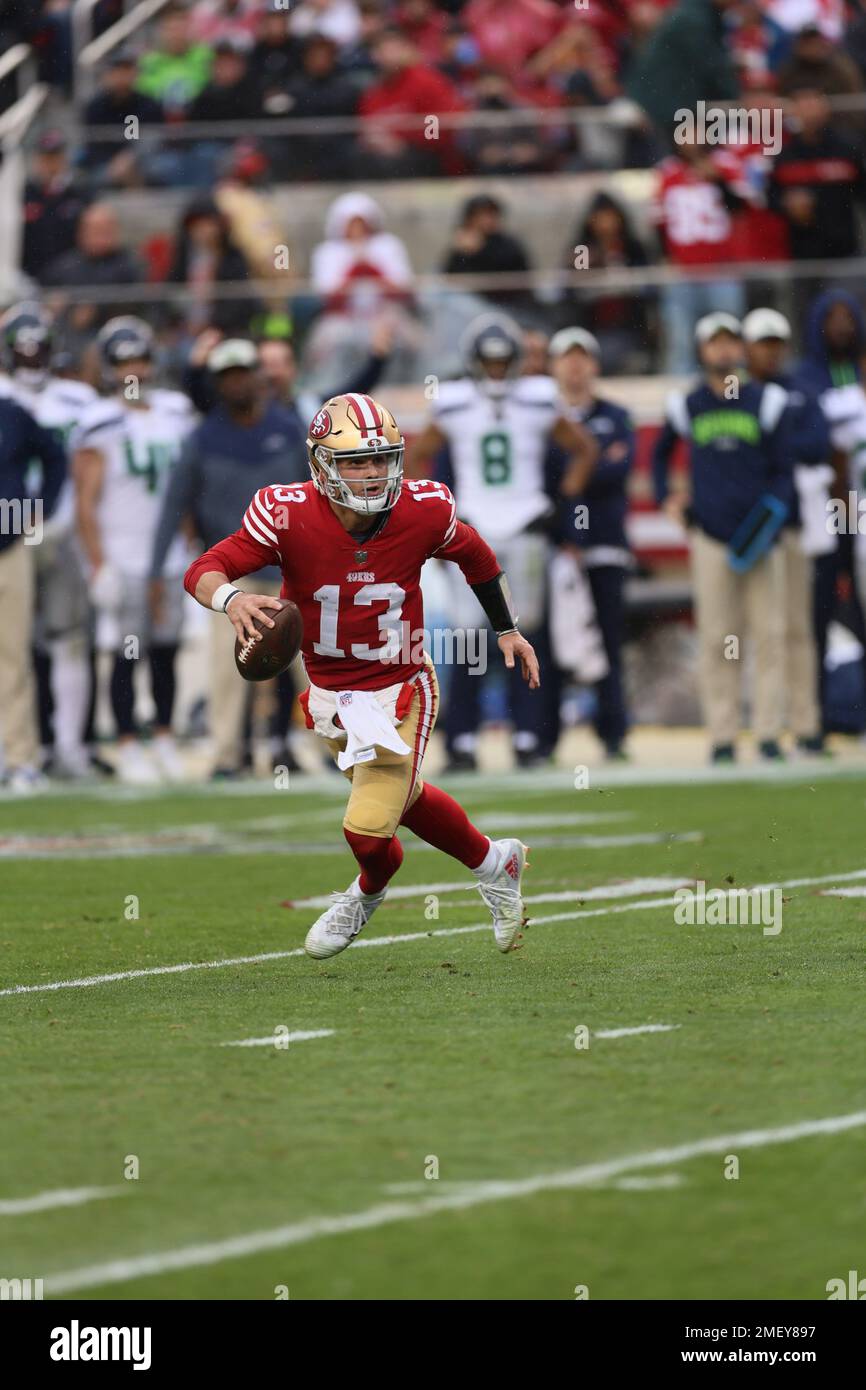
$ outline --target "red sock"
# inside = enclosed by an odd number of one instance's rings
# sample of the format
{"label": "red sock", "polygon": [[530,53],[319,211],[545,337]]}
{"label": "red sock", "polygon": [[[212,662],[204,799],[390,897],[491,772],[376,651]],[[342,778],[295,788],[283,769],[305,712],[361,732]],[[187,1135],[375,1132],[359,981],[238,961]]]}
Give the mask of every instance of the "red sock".
{"label": "red sock", "polygon": [[357,834],[344,828],[344,835],[361,869],[360,880],[360,891],[365,894],[374,894],[382,891],[401,865],[403,858],[402,845],[397,837],[386,838]]}
{"label": "red sock", "polygon": [[448,793],[425,782],[422,792],[408,812],[404,814],[401,822],[421,838],[473,869],[478,867],[486,856],[490,846],[490,840],[473,826],[463,808]]}

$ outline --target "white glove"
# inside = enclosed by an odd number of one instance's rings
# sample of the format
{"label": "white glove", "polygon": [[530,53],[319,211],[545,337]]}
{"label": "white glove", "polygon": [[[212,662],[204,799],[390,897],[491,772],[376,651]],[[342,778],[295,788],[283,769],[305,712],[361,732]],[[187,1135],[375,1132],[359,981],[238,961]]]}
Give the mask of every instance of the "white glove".
{"label": "white glove", "polygon": [[99,611],[111,613],[119,611],[122,600],[122,581],[119,572],[107,563],[103,563],[91,577],[88,588],[91,601]]}

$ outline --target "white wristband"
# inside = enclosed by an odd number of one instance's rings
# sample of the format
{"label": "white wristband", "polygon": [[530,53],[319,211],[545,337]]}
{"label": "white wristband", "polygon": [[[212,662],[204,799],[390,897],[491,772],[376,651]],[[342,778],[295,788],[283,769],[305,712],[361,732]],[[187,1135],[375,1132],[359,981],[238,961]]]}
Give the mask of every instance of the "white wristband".
{"label": "white wristband", "polygon": [[242,592],[235,586],[227,582],[217,588],[212,597],[211,606],[214,611],[221,612],[225,612],[229,601],[236,594]]}

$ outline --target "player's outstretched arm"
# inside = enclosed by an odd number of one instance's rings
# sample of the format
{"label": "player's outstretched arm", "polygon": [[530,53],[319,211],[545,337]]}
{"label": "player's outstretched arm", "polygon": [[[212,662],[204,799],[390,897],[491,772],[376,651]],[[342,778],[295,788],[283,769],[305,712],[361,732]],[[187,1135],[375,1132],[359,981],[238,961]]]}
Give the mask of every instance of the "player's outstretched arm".
{"label": "player's outstretched arm", "polygon": [[541,683],[538,661],[533,647],[518,630],[518,616],[505,573],[500,571],[494,578],[471,586],[497,636],[497,643],[504,656],[506,668],[513,669],[516,661],[520,661],[521,673],[531,689],[538,689]]}
{"label": "player's outstretched arm", "polygon": [[268,609],[278,609],[282,606],[280,600],[272,596],[248,593],[235,587],[223,572],[208,571],[200,576],[196,585],[194,597],[202,606],[226,613],[240,638],[246,640],[251,638],[259,640],[260,634],[255,626],[255,620],[261,620],[266,627],[273,627],[274,623],[268,614]]}

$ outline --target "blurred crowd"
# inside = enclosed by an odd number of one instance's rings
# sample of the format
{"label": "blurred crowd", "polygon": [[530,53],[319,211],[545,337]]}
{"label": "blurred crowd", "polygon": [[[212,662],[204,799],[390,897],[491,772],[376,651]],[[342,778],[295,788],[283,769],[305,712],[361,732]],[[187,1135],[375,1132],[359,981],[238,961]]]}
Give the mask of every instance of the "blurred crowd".
{"label": "blurred crowd", "polygon": [[[866,65],[866,19],[859,0],[593,0],[592,5],[565,0],[321,0],[199,0],[166,6],[128,49],[114,49],[98,76],[98,92],[88,97],[76,84],[77,116],[91,132],[76,152],[77,166],[93,180],[207,187],[225,142],[216,132],[199,141],[160,140],[160,129],[194,123],[286,122],[277,138],[262,132],[259,146],[275,180],[543,172],[651,164],[663,148],[677,110],[704,100],[785,98],[803,85],[832,97],[862,95]],[[69,0],[34,0],[5,6],[0,31],[33,43],[45,78],[64,89],[72,83]],[[647,119],[623,134],[609,125],[573,123],[569,112],[614,110],[624,96],[638,103]],[[135,159],[95,131],[134,114],[150,137]],[[292,123],[356,117],[360,128],[318,132]],[[117,18],[118,0],[100,0],[94,13],[97,33]],[[446,125],[449,115],[488,114],[490,124]],[[434,112],[443,124],[434,139],[423,121]],[[538,114],[537,121],[507,117],[518,110]]]}
{"label": "blurred crowd", "polygon": [[[425,0],[390,7],[375,0],[326,0],[270,10],[242,0],[205,0],[186,9],[171,5],[158,13],[149,47],[112,49],[99,76],[99,89],[78,113],[86,128],[80,140],[58,127],[43,128],[32,150],[24,196],[21,270],[50,297],[75,355],[92,331],[136,295],[110,300],[112,286],[161,286],[156,329],[181,354],[202,327],[256,332],[281,320],[316,388],[334,351],[341,371],[357,366],[384,317],[403,350],[396,371],[411,381],[421,341],[442,341],[446,359],[465,319],[458,304],[434,304],[417,289],[418,276],[444,271],[450,293],[506,308],[525,325],[549,332],[577,320],[600,340],[605,370],[685,372],[694,365],[691,324],[710,307],[741,315],[755,304],[774,302],[801,321],[806,300],[828,283],[840,261],[860,256],[866,175],[862,150],[866,18],[843,0],[689,0],[557,6],[552,0],[503,0],[492,15],[488,0],[438,7]],[[509,206],[500,196],[461,197],[459,175],[626,169],[641,164],[653,167],[651,203],[629,204],[619,187],[601,187],[564,230],[560,266],[539,265],[538,251],[509,226]],[[418,264],[376,200],[351,191],[354,183],[417,175],[448,177],[454,230],[434,263]],[[296,179],[344,183],[349,191],[332,203],[311,257],[299,256],[278,190]],[[138,239],[112,208],[114,193],[144,185],[185,189],[188,201],[175,227]],[[743,102],[771,120],[762,139],[746,127],[723,145],[675,129],[676,113],[714,99]],[[551,112],[576,104],[613,106],[625,94],[640,104],[645,118],[636,126],[538,124],[511,128],[499,120],[510,107]],[[574,270],[635,275],[658,267],[671,273],[666,283],[589,285]],[[425,118],[484,109],[499,117],[494,125],[427,130]],[[534,292],[532,274],[558,268],[563,278],[555,291]],[[759,270],[788,264],[804,267],[794,286]],[[266,134],[270,119],[305,121],[296,133]],[[200,139],[169,139],[187,126],[207,133]],[[412,128],[377,118],[415,114]],[[357,118],[361,125],[331,130],[326,122]],[[88,288],[99,293],[94,305],[81,303]]]}

